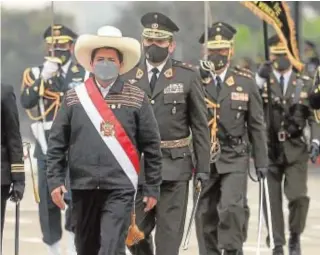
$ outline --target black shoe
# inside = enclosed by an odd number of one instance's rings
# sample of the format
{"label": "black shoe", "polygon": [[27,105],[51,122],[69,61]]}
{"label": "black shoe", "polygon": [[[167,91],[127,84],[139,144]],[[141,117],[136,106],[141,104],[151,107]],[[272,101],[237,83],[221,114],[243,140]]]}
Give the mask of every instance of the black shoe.
{"label": "black shoe", "polygon": [[291,235],[290,233],[289,246],[289,255],[301,255],[300,238],[299,234],[296,234],[292,233]]}
{"label": "black shoe", "polygon": [[284,255],[283,247],[281,246],[276,246],[273,250],[272,255]]}

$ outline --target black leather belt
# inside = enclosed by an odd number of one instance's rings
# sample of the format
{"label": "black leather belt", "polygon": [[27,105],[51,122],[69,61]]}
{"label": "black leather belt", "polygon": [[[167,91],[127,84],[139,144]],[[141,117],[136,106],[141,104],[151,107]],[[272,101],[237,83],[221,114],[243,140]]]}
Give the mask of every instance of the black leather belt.
{"label": "black leather belt", "polygon": [[228,136],[226,139],[220,140],[221,145],[235,146],[238,145],[243,144],[244,141],[242,137],[236,137]]}

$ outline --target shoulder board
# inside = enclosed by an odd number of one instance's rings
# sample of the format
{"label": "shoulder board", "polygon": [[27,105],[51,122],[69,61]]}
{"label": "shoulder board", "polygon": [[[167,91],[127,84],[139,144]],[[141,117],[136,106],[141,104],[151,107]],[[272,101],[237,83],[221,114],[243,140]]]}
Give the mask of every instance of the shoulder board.
{"label": "shoulder board", "polygon": [[236,71],[237,70],[241,72],[245,72],[248,73],[252,76],[254,76],[254,73],[249,69],[241,67],[238,65],[234,67]]}
{"label": "shoulder board", "polygon": [[302,74],[297,73],[296,76],[296,77],[306,81],[310,81],[311,79],[308,75]]}
{"label": "shoulder board", "polygon": [[189,70],[195,71],[196,68],[194,68],[196,67],[190,64],[188,64],[186,63],[181,61],[175,60],[172,59],[172,65],[175,66],[181,67]]}
{"label": "shoulder board", "polygon": [[245,78],[253,79],[253,75],[254,76],[252,72],[250,70],[243,68],[238,67],[234,67],[232,70],[234,73],[240,76],[247,77]]}

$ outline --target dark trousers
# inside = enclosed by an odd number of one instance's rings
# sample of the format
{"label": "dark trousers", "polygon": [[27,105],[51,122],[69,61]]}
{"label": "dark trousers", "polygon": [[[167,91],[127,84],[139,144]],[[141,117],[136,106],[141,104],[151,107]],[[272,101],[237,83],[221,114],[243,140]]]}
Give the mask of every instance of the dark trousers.
{"label": "dark trousers", "polygon": [[[280,246],[284,245],[286,243],[285,236],[284,223],[282,193],[283,192],[282,183],[284,178],[284,192],[289,202],[288,206],[289,212],[289,232],[297,234],[301,234],[305,227],[309,204],[309,197],[307,197],[307,161],[299,161],[292,164],[270,164],[269,168],[270,170],[267,177],[271,209],[273,233],[274,241],[275,245]],[[266,217],[266,205],[264,200],[264,213]],[[269,243],[269,236],[267,239],[267,243]]]}
{"label": "dark trousers", "polygon": [[156,226],[155,241],[156,250],[155,254],[160,255],[178,255],[180,246],[183,236],[189,190],[188,189],[189,181],[163,181],[163,182],[160,188],[160,198],[158,203],[154,209],[147,213],[144,212],[145,205],[143,202],[143,192],[141,186],[138,191],[136,199],[136,222],[140,230],[144,232],[146,238],[133,247],[128,247],[133,255],[154,255],[152,237],[151,233]]}
{"label": "dark trousers", "polygon": [[[46,160],[39,159],[37,160],[38,166],[38,183],[40,200],[39,207],[39,213],[40,225],[43,237],[43,242],[49,245],[53,244],[60,240],[62,236],[61,215],[61,211],[53,202],[51,198],[51,194],[49,192],[47,181],[47,169]],[[68,205],[66,212],[66,222],[65,229],[72,232],[71,219],[71,211]]]}
{"label": "dark trousers", "polygon": [[9,198],[10,185],[1,185],[1,247],[0,247],[2,251],[2,242],[3,232],[5,216],[6,208],[7,199]]}
{"label": "dark trousers", "polygon": [[246,237],[247,227],[246,225],[249,217],[249,208],[245,209],[246,200],[247,178],[247,172],[239,172],[223,174],[220,175],[213,172],[209,181],[205,181],[200,197],[195,219],[196,227],[196,231],[198,242],[200,255],[218,255],[222,249],[229,250],[241,250],[244,241]]}
{"label": "dark trousers", "polygon": [[77,253],[79,255],[115,255],[124,254],[126,234],[129,227],[130,216],[134,198],[134,190],[126,190],[120,189],[118,190],[72,190],[72,197],[73,209],[72,214],[75,219],[75,241]]}

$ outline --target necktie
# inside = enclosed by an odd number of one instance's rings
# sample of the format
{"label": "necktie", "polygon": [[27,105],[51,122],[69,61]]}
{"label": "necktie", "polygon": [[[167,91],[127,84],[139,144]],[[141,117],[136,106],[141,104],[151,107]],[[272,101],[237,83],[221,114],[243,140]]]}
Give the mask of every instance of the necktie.
{"label": "necktie", "polygon": [[151,70],[153,74],[151,78],[150,83],[151,92],[153,93],[157,79],[157,73],[160,71],[155,67]]}
{"label": "necktie", "polygon": [[280,86],[282,94],[283,96],[284,94],[284,78],[282,74],[280,77]]}
{"label": "necktie", "polygon": [[218,77],[217,75],[216,79],[217,93],[218,97],[219,95],[219,94],[221,90],[222,81],[219,75]]}

